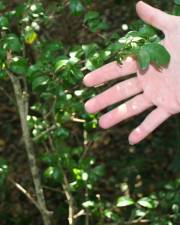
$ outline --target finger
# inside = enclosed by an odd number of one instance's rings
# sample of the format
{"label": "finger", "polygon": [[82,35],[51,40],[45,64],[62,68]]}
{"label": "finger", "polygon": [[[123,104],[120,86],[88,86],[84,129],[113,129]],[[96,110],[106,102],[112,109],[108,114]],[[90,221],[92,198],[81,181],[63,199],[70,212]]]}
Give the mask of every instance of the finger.
{"label": "finger", "polygon": [[129,57],[123,62],[123,64],[122,65],[115,61],[108,64],[90,73],[85,76],[83,81],[86,86],[95,86],[103,83],[107,81],[112,80],[116,78],[125,76],[131,74],[135,73],[137,70],[137,64],[135,60]]}
{"label": "finger", "polygon": [[162,123],[170,117],[171,115],[162,108],[160,107],[158,107],[150,113],[142,123],[130,134],[129,139],[130,144],[136,144],[138,143],[146,137],[153,131]]}
{"label": "finger", "polygon": [[139,83],[137,78],[132,78],[125,81],[119,83],[115,85],[106,91],[98,95],[92,99],[88,101],[85,105],[86,111],[90,113],[95,113],[111,105],[126,99],[135,95],[141,92],[142,92],[142,88]]}
{"label": "finger", "polygon": [[136,8],[137,13],[142,20],[151,25],[163,31],[166,31],[171,24],[170,15],[162,11],[151,6],[147,4],[142,1],[141,1],[137,3]]}
{"label": "finger", "polygon": [[153,104],[146,99],[143,94],[140,94],[127,102],[123,104],[122,104],[118,107],[102,116],[101,117],[99,122],[100,126],[101,127],[105,129],[109,128],[120,122],[138,114],[144,111],[153,105]]}

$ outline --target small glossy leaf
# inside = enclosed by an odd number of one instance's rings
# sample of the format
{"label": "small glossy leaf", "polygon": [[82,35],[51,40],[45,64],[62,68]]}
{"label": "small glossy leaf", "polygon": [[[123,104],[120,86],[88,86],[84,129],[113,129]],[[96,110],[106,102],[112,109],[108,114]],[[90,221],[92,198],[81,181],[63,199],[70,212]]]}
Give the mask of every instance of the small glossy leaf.
{"label": "small glossy leaf", "polygon": [[83,202],[82,205],[84,208],[89,208],[94,206],[95,204],[95,202],[90,200],[89,201]]}
{"label": "small glossy leaf", "polygon": [[9,21],[7,17],[3,16],[0,16],[0,28],[4,30],[7,30],[9,25]]}
{"label": "small glossy leaf", "polygon": [[95,53],[92,57],[88,58],[85,64],[86,68],[91,71],[92,71],[98,68],[104,64],[104,60],[101,54],[97,52],[98,53]]}
{"label": "small glossy leaf", "polygon": [[59,168],[57,167],[49,166],[51,167],[49,167],[45,170],[43,175],[46,181],[51,180],[55,183],[60,183],[62,179],[62,175]]}
{"label": "small glossy leaf", "polygon": [[103,165],[100,165],[96,166],[96,167],[92,169],[92,172],[95,176],[100,177],[104,176],[105,174],[105,170]]}
{"label": "small glossy leaf", "polygon": [[41,14],[44,12],[44,8],[42,4],[43,3],[35,3],[30,6],[30,11],[34,14],[32,15]]}
{"label": "small glossy leaf", "polygon": [[84,6],[83,6],[81,1],[79,0],[70,0],[70,6],[71,12],[75,15],[80,15],[84,10]]}
{"label": "small glossy leaf", "polygon": [[61,58],[58,60],[57,61],[55,65],[55,70],[56,72],[62,69],[68,64],[69,60],[66,58]]}
{"label": "small glossy leaf", "polygon": [[41,161],[50,166],[53,165],[55,165],[57,162],[57,156],[54,154],[48,153],[46,153],[42,155],[40,159],[41,159]]}
{"label": "small glossy leaf", "polygon": [[14,57],[12,63],[10,65],[10,70],[14,73],[20,75],[26,75],[28,68],[28,63],[26,59],[21,57]]}
{"label": "small glossy leaf", "polygon": [[141,69],[146,70],[148,67],[150,63],[150,57],[147,51],[143,48],[142,48],[138,51],[137,52],[137,56],[138,62],[141,68]]}
{"label": "small glossy leaf", "polygon": [[45,44],[44,48],[45,50],[45,52],[49,52],[52,53],[63,49],[63,44],[59,41],[55,41],[51,42],[49,44],[49,42]]}
{"label": "small glossy leaf", "polygon": [[157,43],[152,43],[145,45],[144,48],[148,53],[150,57],[152,63],[156,63],[154,64],[159,67],[162,66],[167,66],[169,64],[170,60],[170,56],[169,52],[165,49],[165,47]]}
{"label": "small glossy leaf", "polygon": [[140,31],[138,31],[140,36],[144,37],[149,38],[155,35],[156,35],[156,29],[151,26],[147,24],[145,24],[138,30]]}
{"label": "small glossy leaf", "polygon": [[9,34],[9,35],[5,37],[4,44],[4,49],[13,51],[14,52],[18,53],[22,51],[22,46],[18,37],[14,34]]}
{"label": "small glossy leaf", "polygon": [[174,0],[174,3],[178,5],[180,5],[180,0]]}
{"label": "small glossy leaf", "polygon": [[173,11],[173,15],[180,16],[180,4],[178,4],[174,6]]}
{"label": "small glossy leaf", "polygon": [[84,22],[86,22],[90,20],[92,20],[98,17],[99,17],[99,13],[96,11],[90,11],[85,15],[84,20]]}
{"label": "small glossy leaf", "polygon": [[154,208],[154,205],[151,199],[146,197],[143,198],[139,200],[138,201],[137,203],[142,206],[146,208],[150,209]]}
{"label": "small glossy leaf", "polygon": [[25,38],[24,36],[25,40],[25,43],[30,45],[34,43],[37,39],[38,37],[37,33],[31,30],[25,33]]}
{"label": "small glossy leaf", "polygon": [[39,76],[37,77],[33,80],[32,85],[33,90],[37,89],[38,87],[43,86],[47,84],[49,80],[49,77],[47,76]]}
{"label": "small glossy leaf", "polygon": [[69,136],[69,130],[65,128],[61,127],[62,128],[58,128],[55,132],[55,135],[60,138],[67,139]]}
{"label": "small glossy leaf", "polygon": [[116,206],[119,207],[124,207],[132,205],[136,204],[135,203],[130,197],[126,196],[121,196],[123,197],[118,198]]}

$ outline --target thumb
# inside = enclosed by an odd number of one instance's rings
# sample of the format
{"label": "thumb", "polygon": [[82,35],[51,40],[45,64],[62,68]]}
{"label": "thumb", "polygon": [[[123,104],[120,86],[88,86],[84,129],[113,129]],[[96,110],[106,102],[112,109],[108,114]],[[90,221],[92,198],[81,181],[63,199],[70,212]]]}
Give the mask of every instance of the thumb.
{"label": "thumb", "polygon": [[139,1],[136,6],[136,10],[139,17],[145,22],[157,28],[162,31],[166,31],[168,29],[171,22],[170,17],[170,15],[162,11],[151,6],[147,4],[142,1]]}

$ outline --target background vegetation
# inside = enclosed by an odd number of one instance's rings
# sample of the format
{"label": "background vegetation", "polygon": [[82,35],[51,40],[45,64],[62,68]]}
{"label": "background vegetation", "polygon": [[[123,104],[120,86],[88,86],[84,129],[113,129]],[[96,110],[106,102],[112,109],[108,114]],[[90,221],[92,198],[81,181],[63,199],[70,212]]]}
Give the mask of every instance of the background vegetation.
{"label": "background vegetation", "polygon": [[[98,128],[98,115],[85,114],[84,107],[85,101],[106,87],[88,89],[83,86],[82,79],[85,74],[116,58],[116,54],[121,48],[118,41],[130,29],[139,29],[139,22],[134,23],[137,19],[135,11],[135,0],[95,0],[67,0],[37,1],[8,0],[0,2],[0,27],[1,31],[0,46],[0,187],[0,225],[7,225],[94,225],[125,225],[140,224],[163,225],[180,225],[180,181],[179,177],[180,167],[180,125],[179,116],[172,118],[138,146],[128,146],[127,137],[130,130],[144,118],[145,114],[135,119],[126,122],[106,131]],[[154,0],[147,2],[166,11],[172,11],[173,1],[162,1]],[[127,54],[131,46],[132,40],[123,53]],[[176,13],[178,13],[179,1],[176,1]]]}

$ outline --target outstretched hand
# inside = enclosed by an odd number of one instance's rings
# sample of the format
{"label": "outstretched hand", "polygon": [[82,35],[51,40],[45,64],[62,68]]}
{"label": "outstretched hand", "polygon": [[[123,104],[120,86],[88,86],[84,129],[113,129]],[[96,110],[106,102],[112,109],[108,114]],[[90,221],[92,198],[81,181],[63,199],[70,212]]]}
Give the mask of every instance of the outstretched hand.
{"label": "outstretched hand", "polygon": [[136,144],[142,140],[172,115],[180,112],[180,17],[173,16],[152,7],[140,1],[136,6],[137,13],[142,20],[164,32],[165,37],[162,43],[171,55],[171,60],[167,68],[159,70],[152,65],[145,71],[143,71],[139,68],[135,59],[131,58],[127,58],[121,65],[116,62],[113,62],[106,65],[97,70],[86,75],[84,79],[84,84],[89,87],[95,86],[114,79],[135,73],[138,75],[119,83],[88,101],[85,105],[86,111],[90,113],[96,113],[109,106],[127,99],[132,98],[111,111],[101,116],[99,122],[100,126],[105,129],[109,128],[122,121],[131,117],[139,114],[151,107],[155,106],[155,108],[135,130],[133,130],[129,136],[129,140],[130,144]]}

